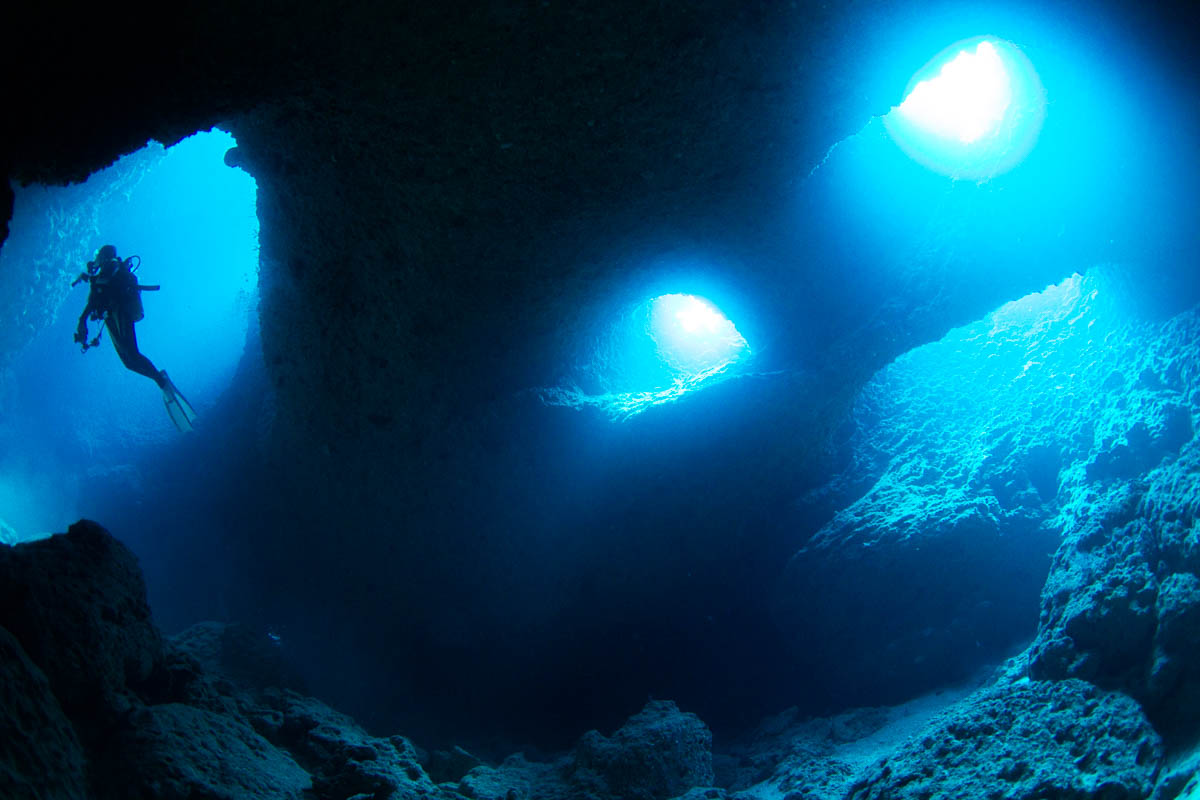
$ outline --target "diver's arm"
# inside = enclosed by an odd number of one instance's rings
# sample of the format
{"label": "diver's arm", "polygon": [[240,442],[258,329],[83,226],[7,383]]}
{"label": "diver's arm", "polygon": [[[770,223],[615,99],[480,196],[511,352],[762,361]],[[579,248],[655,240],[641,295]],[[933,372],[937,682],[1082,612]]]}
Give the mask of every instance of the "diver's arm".
{"label": "diver's arm", "polygon": [[77,329],[75,341],[81,343],[85,342],[88,334],[87,323],[87,318],[95,308],[95,304],[93,296],[89,295],[88,301],[79,318],[77,325]]}

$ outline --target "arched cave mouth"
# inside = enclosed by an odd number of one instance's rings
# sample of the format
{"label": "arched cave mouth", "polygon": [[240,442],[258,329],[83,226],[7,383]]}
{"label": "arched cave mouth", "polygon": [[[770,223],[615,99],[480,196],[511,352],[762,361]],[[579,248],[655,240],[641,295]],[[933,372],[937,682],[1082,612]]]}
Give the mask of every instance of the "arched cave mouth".
{"label": "arched cave mouth", "polygon": [[1045,117],[1046,96],[1035,69],[1023,52],[1014,43],[984,36],[958,42],[934,58],[913,79],[904,100],[884,117],[885,126],[898,145],[916,161],[935,171],[960,179],[986,180],[1008,171],[1020,163],[1035,145]]}
{"label": "arched cave mouth", "polygon": [[65,187],[17,186],[12,230],[0,253],[0,270],[8,287],[27,298],[21,318],[7,331],[0,359],[0,404],[5,416],[0,432],[0,513],[10,539],[35,538],[60,529],[72,519],[95,514],[84,497],[90,485],[117,483],[136,497],[149,451],[178,442],[180,435],[164,411],[161,393],[150,380],[123,367],[101,322],[89,321],[90,338],[99,335],[100,346],[82,353],[71,337],[88,295],[87,283],[71,285],[101,245],[114,244],[120,257],[140,256],[139,283],[162,288],[141,294],[146,317],[135,326],[140,351],[167,372],[203,418],[230,385],[245,353],[259,355],[247,342],[257,325],[258,269],[258,228],[253,177],[224,165],[223,154],[236,143],[230,134],[213,128],[166,148],[155,142],[93,174],[86,182]]}
{"label": "arched cave mouth", "polygon": [[613,420],[627,420],[653,408],[668,405],[744,372],[753,361],[754,350],[735,322],[710,298],[711,290],[703,294],[681,291],[658,293],[613,311],[608,304],[597,303],[604,311],[577,349],[579,359],[560,385],[539,392],[546,405],[598,410]]}

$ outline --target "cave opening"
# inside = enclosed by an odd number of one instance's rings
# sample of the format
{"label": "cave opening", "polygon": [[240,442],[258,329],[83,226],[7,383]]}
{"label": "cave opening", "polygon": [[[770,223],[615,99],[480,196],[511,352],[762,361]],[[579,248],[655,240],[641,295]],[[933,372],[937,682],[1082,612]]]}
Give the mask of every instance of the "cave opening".
{"label": "cave opening", "polygon": [[669,294],[656,297],[650,304],[650,334],[655,342],[660,358],[671,371],[686,381],[697,381],[718,374],[747,354],[747,343],[732,321],[708,301],[689,294]]}
{"label": "cave opening", "polygon": [[1045,115],[1046,97],[1037,74],[1026,55],[1015,44],[990,37],[978,37],[948,47],[914,76],[904,100],[883,118],[890,136],[914,160],[932,170],[958,179],[987,180],[1015,167],[1029,154],[1039,135]]}
{"label": "cave opening", "polygon": [[738,292],[713,277],[732,268],[715,266],[713,256],[674,254],[646,261],[643,276],[608,299],[592,304],[590,322],[569,346],[575,352],[558,386],[539,390],[540,398],[545,405],[597,410],[612,421],[629,420],[655,408],[672,404],[743,373],[755,357],[750,307],[737,299]]}
{"label": "cave opening", "polygon": [[139,283],[160,288],[142,293],[144,316],[134,329],[139,349],[181,389],[203,418],[229,386],[242,359],[256,319],[258,272],[258,229],[255,182],[247,173],[224,166],[223,155],[235,142],[229,133],[217,129],[198,133],[166,148],[154,141],[90,176],[85,182],[62,187],[17,186],[11,232],[0,253],[0,268],[8,298],[18,298],[17,323],[6,332],[0,354],[0,406],[4,412],[0,432],[0,505],[7,540],[36,538],[94,513],[89,498],[106,493],[102,487],[117,487],[136,496],[142,481],[140,461],[151,449],[177,442],[180,435],[163,409],[162,393],[150,380],[123,367],[102,321],[88,320],[89,340],[100,344],[84,352],[71,340],[88,296],[88,283],[76,280],[101,246],[114,245],[120,258],[133,257]]}

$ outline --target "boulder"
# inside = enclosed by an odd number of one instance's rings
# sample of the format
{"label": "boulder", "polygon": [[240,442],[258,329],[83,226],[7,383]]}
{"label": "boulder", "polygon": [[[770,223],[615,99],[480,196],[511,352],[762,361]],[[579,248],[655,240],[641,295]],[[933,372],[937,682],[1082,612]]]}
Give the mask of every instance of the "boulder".
{"label": "boulder", "polygon": [[267,690],[261,695],[266,709],[254,713],[256,726],[273,742],[286,749],[312,774],[313,791],[318,797],[342,799],[360,796],[402,800],[427,797],[439,791],[422,768],[417,751],[410,741],[400,735],[383,738],[370,736],[354,721],[317,700],[285,690]]}
{"label": "boulder", "polygon": [[100,733],[111,720],[129,711],[136,700],[135,692],[147,683],[163,655],[162,638],[152,622],[143,578],[134,555],[95,522],[82,521],[71,526],[67,533],[13,547],[0,547],[0,625],[11,632],[34,663],[44,672],[55,696],[84,739]]}
{"label": "boulder", "polygon": [[39,668],[30,660],[14,637],[0,627],[0,796],[9,800],[84,800],[88,798],[84,768],[84,754],[75,732],[51,691],[49,682]]}
{"label": "boulder", "polygon": [[474,800],[598,800],[607,796],[583,792],[564,778],[570,767],[568,758],[552,763],[528,761],[522,752],[507,757],[502,763],[496,766],[480,765],[464,775],[458,783],[449,785],[457,794]]}
{"label": "boulder", "polygon": [[460,746],[455,746],[448,750],[436,750],[430,754],[429,762],[426,766],[426,770],[432,780],[437,783],[453,782],[460,781],[463,777],[474,769],[483,765],[483,761]]}
{"label": "boulder", "polygon": [[665,800],[686,795],[690,798],[708,797],[714,781],[710,731],[697,716],[682,711],[671,701],[651,701],[609,738],[593,730],[583,735],[571,754],[552,762],[531,762],[518,752],[496,766],[483,764],[470,770],[457,784],[444,784],[444,788],[473,800]]}
{"label": "boulder", "polygon": [[995,800],[1054,797],[1081,800],[1137,800],[1151,796],[1163,757],[1162,742],[1135,701],[1124,694],[1106,692],[1086,682],[1072,679],[1060,682],[1022,681],[979,692],[941,715],[927,729],[887,757],[854,784],[846,796],[847,800],[903,800],[936,797],[986,797]]}
{"label": "boulder", "polygon": [[711,733],[701,720],[693,714],[680,711],[672,701],[649,701],[642,711],[632,717],[609,738],[593,730],[582,736],[574,751],[574,766],[570,775],[572,782],[600,793],[635,800],[663,800],[683,794],[694,787],[708,787],[714,783]]}

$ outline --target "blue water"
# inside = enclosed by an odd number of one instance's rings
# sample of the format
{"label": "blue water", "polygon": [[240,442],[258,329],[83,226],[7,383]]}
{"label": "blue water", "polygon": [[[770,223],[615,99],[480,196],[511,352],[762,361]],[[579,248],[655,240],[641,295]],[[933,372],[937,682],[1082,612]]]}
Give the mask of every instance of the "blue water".
{"label": "blue water", "polygon": [[[0,516],[22,539],[59,530],[90,511],[80,500],[81,485],[102,477],[137,486],[139,479],[132,461],[148,448],[180,436],[167,417],[159,390],[151,381],[122,367],[105,330],[99,347],[82,354],[72,340],[77,318],[87,300],[87,286],[67,287],[101,245],[114,244],[120,256],[140,255],[139,283],[162,287],[142,295],[146,317],[135,326],[140,350],[169,374],[203,419],[228,385],[243,353],[248,327],[255,322],[257,304],[258,232],[253,178],[223,164],[223,153],[235,143],[229,134],[216,130],[196,135],[166,150],[156,143],[92,176],[83,186],[18,189],[12,234],[0,256],[1,269],[20,269],[33,252],[45,271],[58,270],[52,289],[31,303],[48,321],[16,356],[4,381],[3,421],[0,427]],[[91,321],[89,328],[94,337],[101,325]]]}

